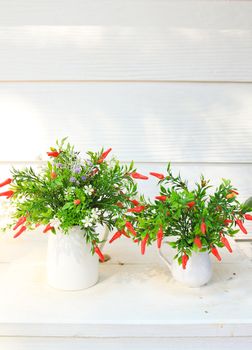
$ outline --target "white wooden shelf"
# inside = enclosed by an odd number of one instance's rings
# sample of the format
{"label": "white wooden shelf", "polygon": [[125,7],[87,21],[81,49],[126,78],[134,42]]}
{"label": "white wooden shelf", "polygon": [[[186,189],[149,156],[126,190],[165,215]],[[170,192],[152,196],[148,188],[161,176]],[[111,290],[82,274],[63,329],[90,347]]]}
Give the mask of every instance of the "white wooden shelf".
{"label": "white wooden shelf", "polygon": [[218,344],[228,345],[230,350],[243,343],[242,349],[250,349],[252,342],[252,264],[251,259],[236,246],[232,257],[222,249],[223,263],[214,262],[214,276],[210,284],[200,289],[190,289],[182,286],[173,280],[170,274],[157,256],[155,247],[149,248],[145,257],[140,256],[138,247],[129,245],[125,238],[105,250],[113,257],[110,261],[100,266],[100,280],[97,285],[87,290],[75,292],[65,292],[53,289],[46,285],[45,267],[46,237],[38,239],[29,235],[18,240],[2,238],[0,244],[0,349],[29,349],[42,343],[48,349],[68,349],[67,344],[73,349],[79,349],[86,345],[91,349],[99,348],[102,339],[103,347],[113,349],[124,344],[123,349],[134,349],[133,342],[138,349],[144,346],[148,349],[169,349],[168,344],[178,350],[184,344],[195,349],[201,346],[204,338],[208,344],[205,348]]}

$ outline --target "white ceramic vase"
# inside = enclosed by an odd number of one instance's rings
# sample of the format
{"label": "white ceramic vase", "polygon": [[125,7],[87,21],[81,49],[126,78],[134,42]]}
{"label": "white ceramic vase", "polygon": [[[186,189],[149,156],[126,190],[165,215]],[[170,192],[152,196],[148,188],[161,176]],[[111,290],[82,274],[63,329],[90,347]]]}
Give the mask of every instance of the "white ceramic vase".
{"label": "white ceramic vase", "polygon": [[91,250],[91,246],[87,244],[82,231],[78,226],[74,227],[66,234],[62,232],[58,229],[56,234],[50,233],[48,239],[47,262],[47,279],[49,285],[55,288],[65,290],[79,290],[89,288],[98,282],[99,259],[96,254],[92,255]]}
{"label": "white ceramic vase", "polygon": [[201,287],[209,282],[212,276],[212,267],[210,259],[208,252],[193,252],[188,261],[185,269],[182,268],[182,265],[179,265],[177,261],[173,259],[172,261],[164,255],[160,248],[159,250],[159,254],[162,259],[168,267],[171,272],[174,279],[179,282],[189,287]]}

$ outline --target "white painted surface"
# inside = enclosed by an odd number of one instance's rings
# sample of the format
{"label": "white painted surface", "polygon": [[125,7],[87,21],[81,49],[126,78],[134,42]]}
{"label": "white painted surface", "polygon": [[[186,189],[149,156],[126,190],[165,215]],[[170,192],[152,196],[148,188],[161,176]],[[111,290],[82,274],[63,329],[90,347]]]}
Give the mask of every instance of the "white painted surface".
{"label": "white painted surface", "polygon": [[0,23],[5,26],[28,25],[68,25],[103,25],[107,26],[111,25],[128,26],[148,26],[152,25],[159,26],[168,24],[172,27],[182,26],[190,28],[203,28],[207,29],[211,28],[222,29],[234,28],[247,29],[251,29],[251,23],[249,12],[251,5],[249,1],[245,0],[232,1],[226,0],[207,1],[197,0],[98,0],[35,0],[23,0],[21,6],[19,0],[1,0]]}
{"label": "white painted surface", "polygon": [[180,2],[176,1],[121,1],[65,1],[40,2],[25,1],[21,3],[17,1],[1,1],[3,10],[1,8],[0,46],[4,48],[0,54],[0,80],[151,80],[229,81],[252,81],[252,71],[250,63],[252,59],[252,25],[250,14],[252,10],[252,4],[247,1],[221,1],[217,2],[205,1]]}
{"label": "white painted surface", "polygon": [[[68,135],[77,148],[83,150],[112,147],[115,154],[123,161],[154,162],[230,162],[239,163],[252,161],[252,84],[189,84],[185,83],[155,84],[135,84],[131,83],[113,84],[63,84],[49,83],[47,84],[0,84],[0,109],[2,133],[0,143],[0,159],[5,161],[14,160],[34,160],[38,154],[46,154],[47,149],[56,139]],[[7,152],[5,147],[11,143]]]}
{"label": "white painted surface", "polygon": [[[214,272],[212,281],[205,287],[192,289],[182,286],[174,281],[158,257],[155,247],[147,249],[147,257],[142,257],[139,253],[139,247],[128,243],[126,239],[108,247],[105,251],[113,257],[109,262],[100,266],[100,282],[92,288],[78,292],[66,292],[58,291],[47,286],[45,275],[46,238],[41,241],[22,239],[18,241],[7,238],[1,239],[0,252],[0,281],[1,285],[0,296],[0,336],[73,337],[138,337],[162,338],[191,337],[251,337],[252,327],[251,311],[252,303],[251,293],[252,283],[250,276],[252,271],[251,261],[233,244],[234,252],[232,256],[222,248],[223,263],[218,263],[213,258]],[[129,262],[134,255],[134,263]],[[5,261],[7,255],[10,261]],[[18,254],[14,251],[18,248]]]}
{"label": "white painted surface", "polygon": [[209,350],[215,349],[230,350],[235,350],[239,349],[246,350],[250,350],[252,345],[252,337],[237,337],[233,338],[219,337],[206,337],[202,338],[198,337],[194,338],[142,338],[101,338],[103,339],[95,338],[53,338],[55,337],[47,338],[35,337],[37,338],[17,337],[13,338],[5,337],[0,339],[0,346],[5,350],[34,350],[35,347],[38,350],[82,350],[86,348],[89,350],[95,350],[99,349],[108,350],[129,350],[175,350],[184,350],[185,348],[188,350],[202,350],[202,348]]}
{"label": "white painted surface", "polygon": [[[168,160],[173,160],[175,171],[179,169],[191,184],[204,172],[216,185],[221,177],[230,178],[239,190],[241,201],[252,194],[251,136],[252,28],[252,3],[248,1],[81,0],[22,0],[0,0],[0,113],[1,127],[0,150],[0,173],[4,178],[12,161],[33,161],[40,154],[44,154],[55,139],[68,135],[77,148],[85,150],[112,146],[119,158],[125,161],[135,159],[140,172],[163,171]],[[250,349],[252,333],[251,310],[251,247],[246,248],[246,258],[238,252],[224,257],[224,263],[214,266],[214,279],[210,285],[200,290],[189,291],[174,283],[157,256],[155,248],[148,248],[145,258],[140,256],[138,246],[129,246],[122,240],[107,248],[112,257],[112,262],[101,266],[101,283],[86,292],[61,293],[45,286],[45,237],[34,231],[25,235],[17,241],[1,236],[0,255],[0,348],[5,350],[42,349],[78,349],[87,348],[122,349],[209,349]],[[151,197],[156,194],[155,179],[141,183],[139,188]],[[43,83],[14,84],[19,80],[30,81],[42,80]],[[107,80],[102,85],[97,80]],[[53,80],[62,81],[58,85]],[[220,81],[231,82],[224,85]]]}
{"label": "white painted surface", "polygon": [[252,30],[233,29],[229,30],[178,28],[170,28],[167,24],[168,28],[146,27],[141,28],[113,26],[104,27],[100,26],[34,26],[12,27],[0,27],[0,45],[5,48],[0,54],[0,74],[1,80],[119,80],[153,80],[176,81],[181,80],[194,81],[252,81],[252,71],[250,63],[252,59]]}

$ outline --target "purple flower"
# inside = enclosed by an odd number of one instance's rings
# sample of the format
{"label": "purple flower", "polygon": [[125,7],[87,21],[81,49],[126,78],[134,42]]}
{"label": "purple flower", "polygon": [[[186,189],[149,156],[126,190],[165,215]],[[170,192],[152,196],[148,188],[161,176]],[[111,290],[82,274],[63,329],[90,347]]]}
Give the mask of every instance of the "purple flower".
{"label": "purple flower", "polygon": [[57,168],[62,168],[63,166],[63,164],[61,163],[59,163],[57,164],[56,165]]}
{"label": "purple flower", "polygon": [[73,173],[80,174],[81,170],[81,167],[75,167],[73,171],[75,172]]}
{"label": "purple flower", "polygon": [[81,178],[83,182],[84,181],[86,180],[86,176],[82,176]]}
{"label": "purple flower", "polygon": [[90,160],[86,160],[86,163],[90,166],[94,165],[93,164]]}
{"label": "purple flower", "polygon": [[73,183],[76,182],[76,178],[74,177],[70,177],[69,181]]}

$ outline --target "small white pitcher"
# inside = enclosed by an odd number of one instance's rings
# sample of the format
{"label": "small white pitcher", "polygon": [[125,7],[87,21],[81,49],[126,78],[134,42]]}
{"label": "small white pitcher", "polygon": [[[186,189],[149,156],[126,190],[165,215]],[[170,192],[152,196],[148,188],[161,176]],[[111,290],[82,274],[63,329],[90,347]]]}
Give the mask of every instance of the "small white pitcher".
{"label": "small white pitcher", "polygon": [[[99,259],[96,254],[92,255],[90,243],[88,245],[82,231],[78,226],[74,226],[66,235],[57,228],[56,234],[49,232],[47,255],[47,276],[48,284],[54,288],[66,290],[79,290],[88,288],[97,283],[99,272]],[[104,237],[108,231],[106,227]]]}
{"label": "small white pitcher", "polygon": [[161,258],[165,263],[168,267],[171,272],[173,277],[176,281],[180,282],[189,287],[199,287],[204,285],[208,283],[212,276],[212,267],[210,259],[208,252],[192,252],[192,255],[190,256],[185,269],[181,268],[183,266],[178,264],[177,260],[170,261],[163,253],[160,248],[158,251]]}

